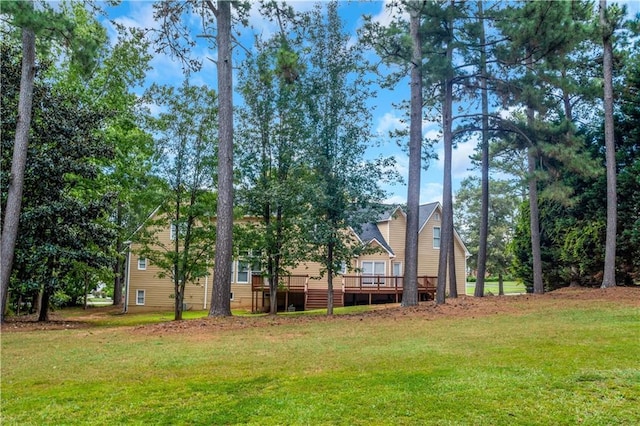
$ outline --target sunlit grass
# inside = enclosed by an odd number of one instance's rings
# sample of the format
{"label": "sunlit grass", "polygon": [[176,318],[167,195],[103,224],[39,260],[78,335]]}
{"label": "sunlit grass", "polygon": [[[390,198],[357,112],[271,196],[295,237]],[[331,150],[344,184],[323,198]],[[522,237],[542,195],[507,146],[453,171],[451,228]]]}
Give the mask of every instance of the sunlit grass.
{"label": "sunlit grass", "polygon": [[[584,302],[584,306],[560,309],[542,305],[539,311],[521,315],[499,315],[458,319],[427,319],[406,314],[390,317],[342,315],[327,321],[286,321],[276,327],[265,319],[260,327],[197,330],[189,336],[176,333],[147,333],[128,327],[105,326],[75,330],[18,332],[4,333],[2,339],[2,425],[93,424],[437,424],[510,425],[589,424],[593,425],[636,424],[640,416],[640,313],[637,308]],[[136,314],[136,322],[157,320],[159,314]]]}
{"label": "sunlit grass", "polygon": [[[519,294],[526,293],[526,289],[523,283],[518,281],[504,281],[503,286],[505,294]],[[499,286],[498,282],[485,282],[484,287],[484,295],[499,295]],[[476,282],[466,282],[466,295],[473,295],[474,293]]]}

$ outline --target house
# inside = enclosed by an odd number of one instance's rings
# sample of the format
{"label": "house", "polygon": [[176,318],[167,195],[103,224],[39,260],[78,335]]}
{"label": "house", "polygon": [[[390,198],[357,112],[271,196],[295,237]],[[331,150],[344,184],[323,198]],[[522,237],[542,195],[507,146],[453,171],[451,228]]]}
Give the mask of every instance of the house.
{"label": "house", "polygon": [[[358,233],[350,229],[359,242],[377,250],[354,259],[350,269],[345,266],[341,274],[334,278],[334,306],[373,303],[396,302],[401,300],[403,287],[406,214],[400,206],[391,206],[379,216],[376,222],[364,225]],[[158,269],[137,254],[137,246],[133,244],[128,259],[126,301],[127,309],[145,308],[162,309],[173,309],[173,286],[168,278],[158,278]],[[320,265],[312,262],[302,264],[290,271],[290,275],[283,277],[279,285],[278,296],[279,309],[309,309],[326,307],[328,282],[326,277],[320,278]],[[440,231],[441,207],[439,203],[420,205],[419,216],[418,283],[421,300],[433,297],[437,278],[440,241]],[[260,265],[251,258],[250,253],[241,253],[233,260],[231,283],[231,307],[255,310],[266,310],[269,302],[268,285],[260,274]],[[196,284],[187,284],[185,291],[184,304],[187,309],[209,309],[213,271],[209,276],[200,279]],[[456,231],[454,240],[456,272],[456,285],[458,294],[465,294],[466,261],[469,253]],[[160,238],[171,239],[170,230],[168,226]]]}

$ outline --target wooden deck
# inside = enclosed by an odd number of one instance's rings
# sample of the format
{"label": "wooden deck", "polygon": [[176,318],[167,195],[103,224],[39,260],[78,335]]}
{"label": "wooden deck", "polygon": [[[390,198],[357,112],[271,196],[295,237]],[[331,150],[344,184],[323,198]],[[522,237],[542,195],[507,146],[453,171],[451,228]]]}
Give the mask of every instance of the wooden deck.
{"label": "wooden deck", "polygon": [[[389,302],[400,302],[403,291],[403,277],[395,276],[367,275],[344,275],[334,279],[334,307],[344,306],[347,299],[356,301],[359,295],[368,295],[368,303],[372,304],[377,296],[386,295]],[[309,275],[291,275],[281,277],[278,293],[284,295],[284,306],[288,307],[290,295],[304,294],[304,310],[326,307],[327,301],[327,289],[309,289]],[[264,307],[269,294],[269,288],[262,276],[255,274],[252,278],[252,311],[257,311],[260,306]],[[435,297],[437,276],[419,276],[418,281],[418,289],[419,299],[430,300]],[[346,295],[354,295],[348,299]]]}

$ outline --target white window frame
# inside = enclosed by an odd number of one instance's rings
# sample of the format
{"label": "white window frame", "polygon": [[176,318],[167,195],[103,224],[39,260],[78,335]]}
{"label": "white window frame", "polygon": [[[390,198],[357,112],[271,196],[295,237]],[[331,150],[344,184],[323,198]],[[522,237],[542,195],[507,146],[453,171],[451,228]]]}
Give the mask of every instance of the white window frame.
{"label": "white window frame", "polygon": [[[440,248],[441,240],[441,228],[439,227],[433,227],[433,247],[434,249],[438,249]],[[437,231],[437,239],[436,236],[436,229]],[[437,241],[437,245],[436,243]]]}
{"label": "white window frame", "polygon": [[[169,236],[171,241],[175,241],[176,239],[176,232],[178,232],[178,228],[175,222],[171,222],[170,227],[170,236]],[[182,227],[181,232],[183,236],[186,232],[186,223],[182,222],[181,224]]]}
{"label": "white window frame", "polygon": [[[375,276],[386,276],[386,262],[382,261],[362,261],[361,264],[363,277],[362,282],[363,285],[377,285],[377,282],[372,278]],[[371,264],[371,272],[367,272],[365,264]],[[376,267],[382,265],[382,273]],[[384,285],[384,277],[379,283]]]}
{"label": "white window frame", "polygon": [[[401,262],[393,262],[392,265],[392,275],[396,277],[402,277],[403,275],[403,263]],[[396,265],[398,268],[397,274],[396,271]]]}
{"label": "white window frame", "polygon": [[[244,259],[246,260],[239,260],[236,262],[237,266],[236,279],[236,283],[241,284],[248,284],[250,280],[251,274],[251,261]],[[240,275],[246,273],[246,280],[241,280]]]}
{"label": "white window frame", "polygon": [[137,263],[137,269],[140,270],[145,270],[147,269],[147,265],[148,259],[145,257],[139,257]]}
{"label": "white window frame", "polygon": [[145,305],[146,295],[146,293],[144,289],[137,289],[136,292],[136,305],[141,306]]}

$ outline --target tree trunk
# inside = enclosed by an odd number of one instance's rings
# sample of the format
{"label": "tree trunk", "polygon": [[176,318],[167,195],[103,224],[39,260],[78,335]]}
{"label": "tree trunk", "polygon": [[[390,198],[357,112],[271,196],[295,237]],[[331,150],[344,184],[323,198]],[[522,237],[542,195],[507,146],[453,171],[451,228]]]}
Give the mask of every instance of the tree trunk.
{"label": "tree trunk", "polygon": [[600,0],[600,23],[603,33],[603,59],[604,93],[605,136],[606,158],[607,196],[607,223],[605,249],[605,259],[603,279],[601,288],[616,287],[616,277],[615,270],[617,223],[617,187],[615,141],[614,136],[613,101],[613,77],[612,30],[606,16],[606,0]]}
{"label": "tree trunk", "polygon": [[334,243],[332,242],[328,244],[327,260],[328,260],[327,276],[328,280],[327,307],[327,316],[332,316],[333,314],[334,303],[333,296],[333,277],[334,273],[333,269]]}
{"label": "tree trunk", "polygon": [[114,280],[113,303],[114,306],[120,306],[122,303],[124,259],[120,256],[124,248],[120,234],[122,227],[122,202],[118,201],[116,209],[116,222],[119,232],[116,242],[116,257],[114,265]]}
{"label": "tree trunk", "polygon": [[217,28],[218,58],[217,62],[218,80],[218,95],[219,107],[218,111],[219,129],[218,168],[217,234],[215,248],[213,287],[209,316],[231,316],[230,298],[231,286],[230,281],[232,254],[233,200],[233,108],[231,26],[231,2],[218,0],[217,5]]}
{"label": "tree trunk", "polygon": [[544,294],[544,289],[542,275],[541,248],[540,243],[541,239],[539,221],[538,197],[537,188],[537,178],[535,177],[536,163],[535,147],[530,147],[528,154],[529,191],[530,213],[530,224],[533,270],[533,288],[535,294]]}
{"label": "tree trunk", "polygon": [[49,286],[45,284],[44,288],[42,291],[42,297],[40,298],[39,309],[39,313],[38,322],[45,322],[49,320],[49,315],[48,317],[49,310],[51,291]]}
{"label": "tree trunk", "polygon": [[482,118],[481,162],[481,207],[480,216],[479,245],[477,261],[477,276],[474,294],[475,297],[484,297],[484,284],[486,272],[487,250],[488,222],[489,194],[489,167],[488,106],[487,81],[486,49],[485,45],[486,41],[484,29],[483,8],[483,2],[478,0],[477,4],[479,17],[482,21],[480,27],[480,79]]}
{"label": "tree trunk", "polygon": [[[452,120],[453,88],[451,79],[448,76],[443,83],[444,94],[443,101],[443,133],[444,155],[443,192],[442,222],[441,227],[441,240],[439,254],[438,276],[436,296],[436,304],[441,304],[445,303],[445,294],[447,278],[448,263],[453,261],[450,257],[450,250],[453,243],[453,223],[452,200],[452,178],[451,174],[452,164]],[[451,43],[447,48],[447,57],[450,61],[452,53]],[[456,276],[449,276],[450,283]]]}
{"label": "tree trunk", "polygon": [[185,284],[181,284],[175,287],[175,303],[174,320],[179,321],[183,319],[183,310],[184,296]]}
{"label": "tree trunk", "polygon": [[[458,298],[457,283],[457,279],[455,259],[455,239],[452,231],[452,236],[449,248],[448,265],[449,263],[449,296],[452,298]],[[450,221],[452,225],[453,219],[451,216]],[[451,213],[452,216],[452,210]]]}
{"label": "tree trunk", "polygon": [[33,97],[33,89],[35,73],[35,35],[33,30],[29,28],[22,28],[22,52],[23,52],[18,112],[11,171],[8,181],[7,198],[0,242],[0,322],[4,322],[10,278],[11,276],[21,208],[22,195],[24,183],[24,171],[26,166],[28,146],[28,138],[31,121]]}
{"label": "tree trunk", "polygon": [[[532,253],[533,271],[533,288],[535,294],[544,294],[544,288],[542,278],[541,243],[541,239],[539,221],[538,196],[536,170],[537,148],[534,140],[528,150],[528,179],[529,191],[530,213],[530,226]],[[535,122],[535,111],[531,106],[527,106],[526,112],[527,124],[530,130],[533,130]],[[527,64],[529,69],[533,69],[533,60],[532,55],[528,55]]]}
{"label": "tree trunk", "polygon": [[277,315],[277,295],[279,280],[278,274],[275,272],[275,268],[271,269],[274,271],[269,277],[270,305],[269,315]]}
{"label": "tree trunk", "polygon": [[500,271],[498,275],[498,280],[499,294],[500,296],[504,295],[504,286],[503,273]]}
{"label": "tree trunk", "polygon": [[409,167],[407,201],[407,221],[405,239],[405,269],[402,300],[401,305],[406,307],[418,305],[417,269],[418,259],[419,206],[420,198],[420,186],[422,135],[422,46],[420,34],[420,10],[410,10],[410,32],[413,45],[412,56],[413,65],[411,71],[411,98],[409,156]]}
{"label": "tree trunk", "polygon": [[84,285],[83,304],[83,309],[85,310],[87,309],[88,295],[87,297],[89,284],[88,272],[84,271]]}

